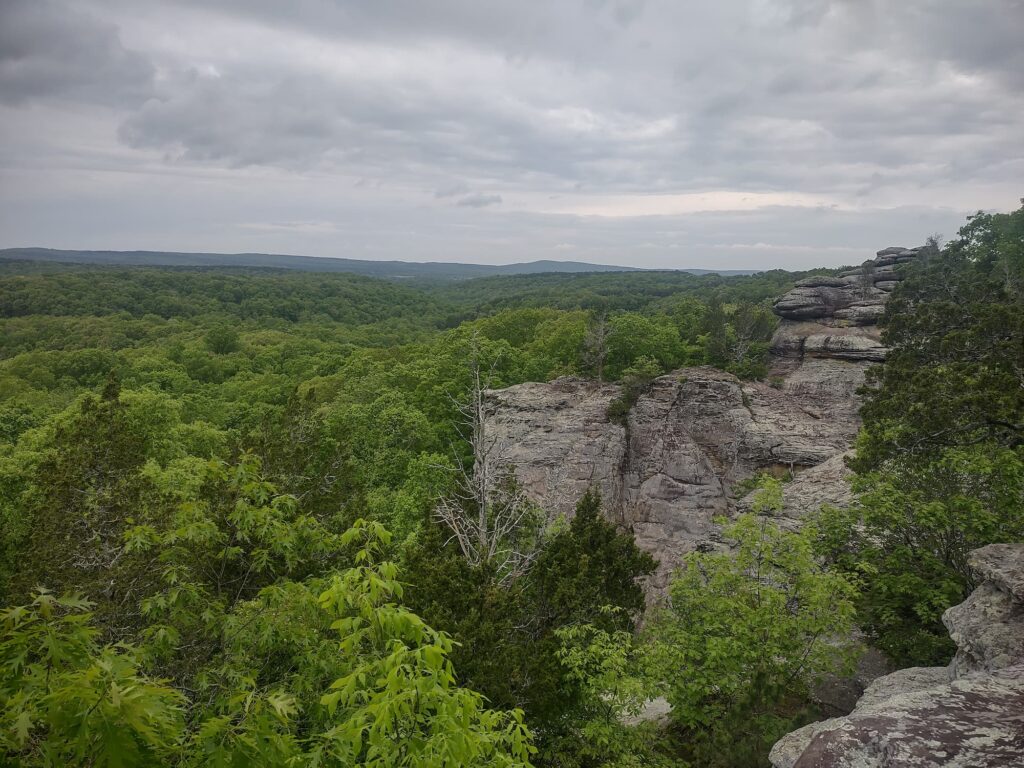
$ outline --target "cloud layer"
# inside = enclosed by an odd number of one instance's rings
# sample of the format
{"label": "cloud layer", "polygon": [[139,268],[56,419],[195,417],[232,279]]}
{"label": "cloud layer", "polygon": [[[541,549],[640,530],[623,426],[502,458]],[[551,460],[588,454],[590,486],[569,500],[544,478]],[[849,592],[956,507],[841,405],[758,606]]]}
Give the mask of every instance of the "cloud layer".
{"label": "cloud layer", "polygon": [[936,230],[952,235],[965,213],[977,208],[1010,209],[1024,192],[1024,0],[740,0],[702,5],[650,0],[566,0],[548,3],[388,0],[300,0],[285,4],[268,0],[6,0],[0,7],[0,221],[7,245],[287,251],[368,258],[451,259],[488,262],[560,257],[660,267],[771,267],[853,262],[894,239],[913,244]]}

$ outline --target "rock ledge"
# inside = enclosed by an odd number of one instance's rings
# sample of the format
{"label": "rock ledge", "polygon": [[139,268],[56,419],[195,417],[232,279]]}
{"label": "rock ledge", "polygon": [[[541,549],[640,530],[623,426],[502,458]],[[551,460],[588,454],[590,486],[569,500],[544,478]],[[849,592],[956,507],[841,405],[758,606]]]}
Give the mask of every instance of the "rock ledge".
{"label": "rock ledge", "polygon": [[950,667],[904,669],[873,681],[849,716],[810,724],[784,737],[774,747],[769,758],[775,768],[994,768],[998,766],[1024,766],[1024,600],[1021,593],[1024,582],[1024,544],[996,544],[974,551],[969,563],[983,582],[965,602],[948,610],[943,619],[959,649]]}

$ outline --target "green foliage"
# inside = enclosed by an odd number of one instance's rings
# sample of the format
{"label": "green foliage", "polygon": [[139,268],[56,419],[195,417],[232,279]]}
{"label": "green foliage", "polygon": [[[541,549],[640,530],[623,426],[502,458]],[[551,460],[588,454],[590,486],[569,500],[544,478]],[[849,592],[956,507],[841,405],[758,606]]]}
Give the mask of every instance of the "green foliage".
{"label": "green foliage", "polygon": [[341,537],[343,546],[355,546],[354,566],[330,577],[317,598],[312,586],[292,581],[269,587],[250,601],[239,603],[225,626],[222,661],[198,676],[188,724],[184,694],[140,672],[140,656],[129,645],[99,647],[86,601],[38,593],[31,605],[5,610],[0,648],[1,747],[8,761],[25,767],[51,765],[56,761],[96,766],[277,766],[287,764],[345,767],[351,766],[528,768],[535,749],[521,712],[488,710],[481,695],[458,685],[451,661],[452,639],[428,626],[402,605],[397,566],[381,558],[390,536],[379,524],[359,521]]}
{"label": "green foliage", "polygon": [[388,316],[440,321],[441,306],[420,292],[380,280],[349,274],[331,274],[249,269],[179,269],[146,267],[114,268],[91,266],[71,266],[41,274],[0,275],[0,317],[22,317],[30,315],[87,315],[125,312],[135,317],[150,315],[164,318],[219,314],[246,319],[274,319],[292,322],[322,318],[344,323],[363,324]]}
{"label": "green foliage", "polygon": [[342,538],[330,525],[300,512],[294,497],[278,494],[275,487],[262,476],[259,460],[245,453],[234,466],[213,460],[207,465],[204,485],[199,498],[181,503],[167,526],[137,525],[125,532],[125,551],[150,559],[158,566],[162,586],[142,601],[142,610],[149,623],[145,632],[151,651],[180,676],[202,664],[218,649],[224,622],[238,603],[254,598],[262,588],[286,578],[298,579],[336,569],[341,563]]}
{"label": "green foliage", "polygon": [[824,570],[815,558],[812,545],[817,532],[810,526],[797,533],[781,532],[765,515],[781,507],[781,484],[767,479],[755,503],[754,514],[744,515],[725,529],[725,537],[736,541],[733,553],[692,553],[671,583],[668,602],[655,614],[649,628],[651,672],[662,680],[674,719],[684,731],[682,738],[694,760],[703,765],[765,765],[770,745],[805,717],[808,687],[826,674],[843,670],[852,661],[850,652],[835,645],[835,639],[848,636],[853,624],[855,588],[845,576]]}
{"label": "green foliage", "polygon": [[359,522],[345,534],[345,539],[362,544],[354,559],[359,564],[334,580],[320,597],[320,605],[336,618],[332,626],[341,635],[340,652],[356,661],[346,675],[334,681],[321,701],[337,724],[320,737],[314,756],[329,755],[340,765],[433,767],[452,766],[526,766],[534,749],[520,712],[503,713],[485,709],[481,695],[458,687],[449,657],[454,645],[449,637],[430,628],[418,617],[396,602],[403,592],[394,563],[377,561],[387,536],[379,526]]}
{"label": "green foliage", "polygon": [[763,378],[767,373],[769,342],[778,321],[767,304],[755,304],[744,302],[731,306],[725,306],[717,295],[709,304],[702,320],[702,334],[699,338],[703,351],[703,361],[718,368],[731,372],[743,379]]}
{"label": "green foliage", "polygon": [[[600,493],[590,488],[577,504],[574,515],[567,528],[554,534],[540,552],[529,575],[529,592],[535,615],[549,625],[560,626],[589,621],[608,629],[630,630],[633,626],[632,619],[644,609],[643,592],[637,580],[654,572],[657,564],[649,554],[638,549],[632,537],[619,531],[602,517]],[[605,606],[614,606],[615,610],[605,610]]]}
{"label": "green foliage", "polygon": [[867,390],[863,430],[852,465],[858,473],[859,504],[850,513],[827,512],[822,526],[830,533],[822,542],[822,553],[837,566],[863,575],[865,585],[860,606],[860,618],[873,642],[901,664],[944,664],[954,649],[940,618],[945,609],[964,600],[976,583],[966,561],[970,550],[994,542],[1018,541],[1024,538],[1024,389],[1021,385],[1021,362],[1024,358],[1024,210],[1011,214],[972,216],[958,238],[941,250],[928,250],[905,268],[905,277],[888,303],[884,341],[892,349],[884,366],[872,371],[873,386]]}
{"label": "green foliage", "polygon": [[130,646],[98,646],[96,631],[89,625],[88,601],[71,597],[59,598],[40,590],[29,605],[8,608],[2,613],[3,635],[0,644],[0,746],[7,764],[15,766],[89,765],[107,768],[171,765],[176,754],[184,722],[184,697],[165,684],[140,673],[138,657]]}
{"label": "green foliage", "polygon": [[557,630],[556,634],[561,644],[557,654],[568,680],[576,685],[579,695],[574,757],[577,764],[605,768],[625,768],[679,765],[666,754],[668,746],[658,732],[658,724],[651,722],[634,724],[647,702],[656,692],[649,677],[644,674],[643,649],[636,643],[634,633],[623,630],[607,631],[590,624],[576,624]]}
{"label": "green foliage", "polygon": [[10,465],[4,497],[5,533],[11,593],[20,600],[41,582],[59,591],[83,589],[99,598],[97,609],[103,620],[126,628],[137,622],[137,605],[152,581],[145,563],[134,557],[123,557],[122,537],[129,524],[157,524],[170,514],[170,501],[160,492],[158,466],[171,466],[182,454],[182,444],[189,440],[180,430],[180,414],[175,404],[151,393],[121,397],[116,381],[110,380],[101,397],[86,396],[40,431]]}
{"label": "green foliage", "polygon": [[654,379],[663,372],[661,365],[653,357],[640,357],[635,364],[625,369],[622,373],[622,389],[621,394],[609,403],[607,414],[609,419],[614,422],[625,425],[630,411],[642,394],[647,391]]}
{"label": "green foliage", "polygon": [[592,491],[581,499],[571,523],[548,536],[527,575],[510,583],[500,581],[493,569],[470,567],[451,542],[446,543],[440,525],[427,524],[406,557],[410,604],[432,624],[450,631],[460,644],[453,652],[453,660],[467,685],[482,692],[497,707],[522,706],[537,736],[540,762],[552,765],[590,765],[581,761],[581,721],[589,717],[577,684],[559,659],[560,639],[557,632],[565,627],[592,622],[600,631],[632,633],[634,618],[645,602],[638,579],[651,573],[656,565],[650,556],[638,550],[631,536],[619,532],[600,516],[600,497]]}
{"label": "green foliage", "polygon": [[657,312],[666,310],[681,299],[695,298],[704,300],[717,293],[724,303],[750,302],[757,303],[774,298],[788,290],[795,281],[814,274],[827,274],[835,270],[818,270],[792,273],[779,270],[772,270],[746,276],[695,275],[684,272],[651,270],[638,272],[516,275],[480,278],[459,283],[435,286],[431,291],[433,295],[479,314],[493,314],[505,309],[528,307],[545,307],[568,310],[579,309],[608,314],[622,312]]}
{"label": "green foliage", "polygon": [[[46,628],[48,644],[83,648],[32,695],[32,738],[3,744],[9,761],[38,765],[45,750],[67,764],[103,764],[121,737],[125,764],[192,766],[523,764],[529,759],[528,721],[541,751],[532,759],[549,765],[580,766],[614,764],[657,764],[651,729],[615,731],[612,700],[631,710],[640,650],[625,643],[644,601],[639,582],[655,564],[601,516],[599,499],[588,494],[570,523],[529,531],[539,544],[531,570],[512,581],[488,567],[470,568],[430,518],[455,469],[473,462],[459,441],[460,415],[453,399],[471,383],[467,358],[477,356],[496,387],[572,374],[621,379],[628,408],[655,376],[678,366],[708,363],[709,301],[718,300],[726,345],[720,365],[743,375],[759,375],[756,363],[765,331],[747,316],[799,276],[778,272],[739,278],[663,273],[525,276],[445,285],[259,269],[4,265],[0,267],[0,587],[5,604],[55,601],[31,591],[42,583],[58,594],[84,592],[93,603],[89,618],[79,603],[57,601],[29,624]],[[396,567],[381,560],[382,523],[392,529],[408,574],[411,609],[403,608]],[[89,685],[119,691],[125,710],[77,708]],[[5,696],[29,685],[28,678],[7,678]],[[78,743],[124,717],[132,724]],[[749,352],[735,355],[737,339],[750,337]],[[604,328],[596,359],[594,328]]]}
{"label": "green foliage", "polygon": [[222,325],[216,326],[207,332],[204,340],[208,349],[215,354],[222,355],[231,353],[237,351],[239,347],[239,337],[237,332],[232,327]]}

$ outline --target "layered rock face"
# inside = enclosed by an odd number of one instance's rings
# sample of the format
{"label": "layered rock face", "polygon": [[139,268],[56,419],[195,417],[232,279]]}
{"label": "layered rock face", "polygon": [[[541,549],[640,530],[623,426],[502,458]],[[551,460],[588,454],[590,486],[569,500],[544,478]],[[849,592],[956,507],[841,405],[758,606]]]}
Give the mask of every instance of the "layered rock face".
{"label": "layered rock face", "polygon": [[948,667],[904,669],[873,681],[850,715],[812,724],[790,734],[775,745],[770,758],[774,768],[980,768],[988,766],[1024,766],[1024,544],[996,544],[974,551],[969,562],[982,583],[965,602],[946,611],[943,620],[959,650]]}
{"label": "layered rock face", "polygon": [[639,544],[662,563],[651,585],[659,589],[687,551],[720,545],[715,517],[732,515],[749,504],[737,490],[738,483],[760,470],[791,470],[796,478],[784,487],[783,524],[791,526],[826,503],[842,505],[850,500],[842,454],[848,450],[859,426],[857,392],[867,367],[885,356],[874,321],[881,315],[888,293],[898,276],[897,265],[915,257],[916,249],[888,248],[863,267],[836,278],[810,278],[774,303],[781,322],[772,344],[774,365],[772,383],[742,382],[733,376],[707,367],[683,369],[657,379],[631,410],[625,428],[607,419],[608,404],[621,393],[618,386],[568,378],[549,383],[529,383],[490,393],[495,409],[488,430],[505,462],[511,465],[528,495],[550,513],[571,515],[576,502],[591,485],[601,490],[608,516],[633,532]]}
{"label": "layered rock face", "polygon": [[875,259],[864,262],[860,268],[845,272],[837,277],[824,276],[808,278],[797,283],[795,288],[774,302],[774,311],[783,320],[772,342],[773,352],[782,360],[820,357],[833,359],[859,361],[882,361],[885,355],[877,325],[884,312],[884,305],[889,293],[902,278],[898,268],[902,264],[917,258],[923,248],[890,247],[878,252]]}

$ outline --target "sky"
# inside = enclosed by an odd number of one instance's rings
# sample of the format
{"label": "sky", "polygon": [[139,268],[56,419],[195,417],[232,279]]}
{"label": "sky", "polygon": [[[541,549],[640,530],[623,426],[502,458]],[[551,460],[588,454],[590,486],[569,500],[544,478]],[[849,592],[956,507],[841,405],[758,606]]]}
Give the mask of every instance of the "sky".
{"label": "sky", "polygon": [[935,232],[949,239],[973,210],[1014,210],[1024,193],[1024,0],[572,0],[0,0],[0,247],[266,252],[371,259],[497,263],[552,259],[662,268],[791,269],[859,263],[888,245],[916,245]]}

